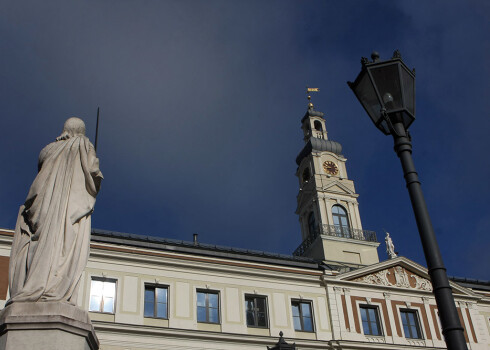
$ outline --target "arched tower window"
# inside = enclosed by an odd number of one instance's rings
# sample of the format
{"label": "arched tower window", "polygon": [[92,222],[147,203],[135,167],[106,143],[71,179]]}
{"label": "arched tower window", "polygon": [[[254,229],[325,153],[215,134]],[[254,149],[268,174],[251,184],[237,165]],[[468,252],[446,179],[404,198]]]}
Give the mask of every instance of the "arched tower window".
{"label": "arched tower window", "polygon": [[310,236],[314,236],[316,227],[316,222],[314,212],[310,212],[309,216],[308,217],[308,231]]}
{"label": "arched tower window", "polygon": [[310,174],[310,170],[309,167],[306,167],[303,172],[302,177],[302,183],[307,183],[309,180],[311,176]]}
{"label": "arched tower window", "polygon": [[335,227],[335,231],[337,235],[343,237],[350,238],[351,236],[348,220],[348,215],[346,211],[342,206],[338,205],[334,205],[332,208],[332,212],[334,225]]}
{"label": "arched tower window", "polygon": [[315,130],[319,131],[323,131],[322,124],[320,121],[316,120],[315,122],[314,120],[314,126]]}

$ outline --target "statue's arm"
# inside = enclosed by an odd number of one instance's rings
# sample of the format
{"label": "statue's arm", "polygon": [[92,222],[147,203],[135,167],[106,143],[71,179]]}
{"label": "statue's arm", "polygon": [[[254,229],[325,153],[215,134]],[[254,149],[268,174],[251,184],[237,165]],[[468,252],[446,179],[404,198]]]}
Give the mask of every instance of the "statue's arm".
{"label": "statue's arm", "polygon": [[97,192],[99,191],[101,182],[103,178],[103,175],[99,167],[99,159],[97,158],[95,150],[92,144],[90,144],[89,149],[88,157],[88,161],[90,165],[90,173],[94,181]]}

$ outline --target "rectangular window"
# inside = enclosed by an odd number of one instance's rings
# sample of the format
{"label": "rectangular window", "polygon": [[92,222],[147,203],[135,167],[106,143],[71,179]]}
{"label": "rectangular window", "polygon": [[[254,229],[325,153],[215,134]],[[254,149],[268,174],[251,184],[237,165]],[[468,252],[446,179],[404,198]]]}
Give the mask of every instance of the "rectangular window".
{"label": "rectangular window", "polygon": [[414,310],[410,310],[404,309],[406,310],[400,310],[401,317],[405,335],[406,339],[407,338],[421,339],[422,337],[419,324],[417,312]]}
{"label": "rectangular window", "polygon": [[217,292],[197,291],[197,322],[214,323],[219,323],[219,295]]}
{"label": "rectangular window", "polygon": [[97,279],[93,279],[91,282],[91,287],[90,298],[89,311],[108,313],[114,313],[116,282],[115,280]]}
{"label": "rectangular window", "polygon": [[294,328],[298,331],[313,332],[313,324],[312,317],[311,302],[307,301],[303,301],[293,300],[292,303],[292,311]]}
{"label": "rectangular window", "polygon": [[267,317],[266,297],[247,295],[245,297],[245,304],[246,314],[247,326],[252,327],[261,327],[265,328],[268,326]]}
{"label": "rectangular window", "polygon": [[378,307],[365,305],[361,305],[360,308],[361,317],[363,329],[365,335],[378,335],[378,336],[382,335],[382,330],[379,318]]}
{"label": "rectangular window", "polygon": [[144,308],[144,317],[150,317],[161,318],[168,319],[167,312],[168,288],[163,286],[145,285]]}

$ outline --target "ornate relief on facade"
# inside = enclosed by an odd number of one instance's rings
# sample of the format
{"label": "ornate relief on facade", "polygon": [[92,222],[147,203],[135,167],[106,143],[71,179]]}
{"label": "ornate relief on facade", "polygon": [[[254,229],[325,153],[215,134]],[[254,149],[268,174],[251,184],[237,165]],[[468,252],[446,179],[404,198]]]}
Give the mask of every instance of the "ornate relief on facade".
{"label": "ornate relief on facade", "polygon": [[429,291],[432,291],[432,285],[430,281],[417,275],[412,274],[411,277],[415,279],[415,284],[416,282],[415,288],[418,289]]}
{"label": "ornate relief on facade", "polygon": [[409,345],[418,346],[426,346],[426,344],[424,340],[407,339]]}
{"label": "ornate relief on facade", "polygon": [[404,288],[412,288],[427,291],[432,291],[432,283],[427,279],[414,274],[408,274],[411,272],[400,266],[395,266],[395,267],[374,273],[355,279],[354,281],[376,285],[397,287]]}
{"label": "ornate relief on facade", "polygon": [[366,340],[369,342],[378,343],[386,343],[386,339],[383,337],[377,336],[379,337],[374,337],[366,336]]}
{"label": "ornate relief on facade", "polygon": [[368,275],[361,278],[354,280],[357,281],[364,282],[366,283],[378,285],[391,286],[391,284],[388,280],[387,275],[391,273],[387,270],[383,270],[374,274]]}
{"label": "ornate relief on facade", "polygon": [[396,283],[394,284],[398,287],[410,288],[410,282],[409,284],[408,276],[405,270],[400,266],[396,266],[394,267],[395,277]]}

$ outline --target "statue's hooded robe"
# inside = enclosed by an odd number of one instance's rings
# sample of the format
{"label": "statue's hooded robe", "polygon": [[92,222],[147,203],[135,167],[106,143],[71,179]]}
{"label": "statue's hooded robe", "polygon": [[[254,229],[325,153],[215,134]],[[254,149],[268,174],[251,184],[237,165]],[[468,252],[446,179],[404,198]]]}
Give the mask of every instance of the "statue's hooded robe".
{"label": "statue's hooded robe", "polygon": [[78,286],[89,255],[91,216],[102,177],[93,146],[84,134],[67,134],[65,125],[65,133],[55,142],[48,145],[41,151],[39,159],[39,171],[31,187],[25,203],[20,208],[12,246],[9,270],[10,303],[19,301],[65,301],[73,304],[77,303]]}

